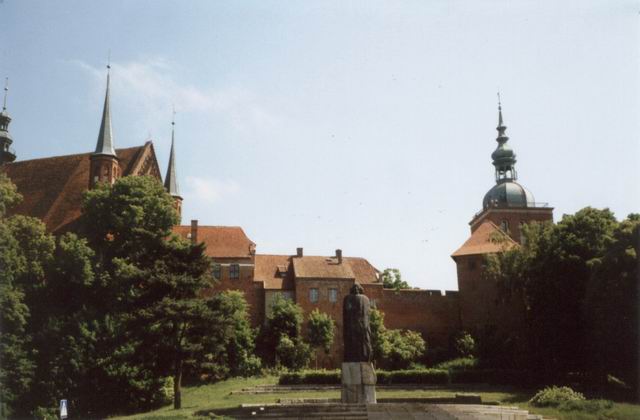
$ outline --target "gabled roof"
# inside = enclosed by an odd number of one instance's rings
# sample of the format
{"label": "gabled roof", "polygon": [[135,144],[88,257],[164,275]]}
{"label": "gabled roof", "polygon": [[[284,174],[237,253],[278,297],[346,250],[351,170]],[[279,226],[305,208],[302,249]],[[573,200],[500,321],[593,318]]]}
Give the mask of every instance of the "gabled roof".
{"label": "gabled roof", "polygon": [[[293,256],[285,255],[272,255],[256,254],[255,259],[255,263],[254,280],[264,282],[264,289],[277,290],[294,290],[293,273],[289,268]],[[287,267],[284,276],[281,269]]]}
{"label": "gabled roof", "polygon": [[[89,187],[90,153],[52,157],[7,163],[1,166],[0,170],[6,173],[16,186],[23,197],[23,201],[11,210],[11,214],[20,214],[40,218],[46,225],[49,232],[62,231],[71,223],[77,220],[81,216],[82,195]],[[138,174],[137,169],[141,167],[141,160],[155,159],[151,142],[147,142],[144,146],[140,146],[116,150],[123,176],[134,174]]]}
{"label": "gabled roof", "polygon": [[[241,227],[233,226],[203,226],[199,225],[197,228],[197,241],[206,243],[206,255],[215,258],[251,258],[256,245],[247,236]],[[191,226],[175,226],[173,231],[184,238],[190,237],[191,230]]]}
{"label": "gabled roof", "polygon": [[519,245],[491,221],[485,221],[474,231],[464,244],[450,256],[455,257],[467,255],[475,255],[492,253],[496,253],[511,249]]}
{"label": "gabled roof", "polygon": [[355,275],[352,270],[350,265],[344,261],[340,264],[336,257],[310,256],[298,257],[293,259],[294,274],[296,278],[333,279],[355,279]]}

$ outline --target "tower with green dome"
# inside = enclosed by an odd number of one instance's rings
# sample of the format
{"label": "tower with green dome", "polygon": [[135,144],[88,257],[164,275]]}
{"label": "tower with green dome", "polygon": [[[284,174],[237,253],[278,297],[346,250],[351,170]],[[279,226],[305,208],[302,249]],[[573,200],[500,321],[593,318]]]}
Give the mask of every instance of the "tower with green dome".
{"label": "tower with green dome", "polygon": [[495,185],[485,194],[482,204],[482,210],[475,215],[470,223],[472,232],[485,221],[489,220],[499,226],[515,240],[521,243],[521,226],[532,221],[549,221],[553,219],[553,209],[546,203],[540,203],[535,201],[533,194],[518,181],[518,176],[515,165],[517,161],[515,153],[509,144],[509,137],[505,134],[507,128],[504,124],[501,102],[498,101],[498,136],[496,140],[498,144],[491,156],[495,170]]}

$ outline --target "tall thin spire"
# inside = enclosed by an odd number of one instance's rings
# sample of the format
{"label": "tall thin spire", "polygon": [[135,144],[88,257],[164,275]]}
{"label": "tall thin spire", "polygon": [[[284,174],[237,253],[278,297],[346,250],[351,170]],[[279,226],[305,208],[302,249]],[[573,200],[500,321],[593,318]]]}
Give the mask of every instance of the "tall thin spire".
{"label": "tall thin spire", "polygon": [[174,197],[180,197],[177,179],[175,157],[175,144],[174,146],[175,138],[175,108],[173,114],[171,125],[172,125],[171,144],[169,162],[165,178],[165,182],[164,184],[165,188],[170,195]]}
{"label": "tall thin spire", "polygon": [[113,143],[110,110],[110,58],[107,67],[107,82],[104,106],[100,129],[97,144],[94,155],[107,155],[116,156],[116,155]]}

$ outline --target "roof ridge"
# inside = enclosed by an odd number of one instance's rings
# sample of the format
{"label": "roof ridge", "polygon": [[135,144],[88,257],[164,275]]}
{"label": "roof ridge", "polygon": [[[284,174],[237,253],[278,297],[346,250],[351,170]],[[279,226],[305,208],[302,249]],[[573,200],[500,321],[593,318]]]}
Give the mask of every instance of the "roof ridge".
{"label": "roof ridge", "polygon": [[[51,159],[67,157],[73,157],[86,155],[87,156],[91,155],[94,152],[85,152],[81,153],[77,153],[60,155],[41,157],[30,159],[14,161],[6,164],[8,165],[14,165],[22,163]],[[132,149],[144,147],[144,145],[139,146],[134,146],[123,148],[117,148],[116,151],[126,151]]]}

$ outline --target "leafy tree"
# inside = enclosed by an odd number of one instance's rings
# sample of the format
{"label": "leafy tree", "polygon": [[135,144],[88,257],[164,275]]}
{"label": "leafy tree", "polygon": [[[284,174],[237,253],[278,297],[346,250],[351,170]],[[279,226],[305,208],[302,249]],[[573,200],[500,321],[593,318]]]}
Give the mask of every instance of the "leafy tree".
{"label": "leafy tree", "polygon": [[426,352],[426,344],[420,333],[410,330],[401,330],[396,329],[392,330],[388,330],[387,335],[388,345],[384,359],[384,366],[391,369],[405,369],[409,367],[412,362],[416,362]]}
{"label": "leafy tree", "polygon": [[370,325],[372,341],[373,360],[376,366],[385,368],[398,369],[407,368],[412,362],[416,362],[426,352],[426,343],[420,334],[414,331],[408,330],[388,330],[384,325],[384,313],[378,309],[372,308],[370,311]]}
{"label": "leafy tree", "polygon": [[370,308],[370,325],[372,345],[372,357],[373,361],[377,366],[381,364],[386,354],[388,347],[387,331],[384,322],[384,313],[376,308]]}
{"label": "leafy tree", "polygon": [[587,207],[572,215],[565,215],[557,225],[535,223],[525,226],[523,230],[526,240],[523,246],[487,258],[486,280],[498,282],[504,294],[518,294],[523,296],[526,310],[526,346],[519,346],[514,340],[514,346],[527,349],[525,365],[549,377],[563,372],[587,370],[587,336],[584,306],[587,287],[591,277],[591,259],[602,257],[612,245],[617,223],[609,209],[599,210]]}
{"label": "leafy tree", "polygon": [[384,288],[393,289],[397,290],[410,288],[409,284],[406,281],[402,280],[401,274],[399,270],[394,268],[386,268],[381,275],[381,277]]}
{"label": "leafy tree", "polygon": [[[204,379],[222,379],[234,376],[249,376],[258,374],[261,366],[260,361],[255,355],[255,332],[251,327],[249,321],[248,306],[243,294],[238,291],[226,291],[216,294],[207,300],[209,315],[205,325],[193,332],[201,336],[203,351],[198,354],[194,364],[189,365],[191,376],[199,375]],[[211,325],[215,325],[217,327],[212,330]]]}
{"label": "leafy tree", "polygon": [[309,347],[302,341],[301,331],[303,319],[302,309],[294,302],[288,299],[278,296],[274,301],[271,308],[271,312],[267,317],[265,325],[262,330],[261,337],[261,352],[264,360],[270,364],[281,365],[294,369],[303,367],[307,365],[310,357]]}
{"label": "leafy tree", "polygon": [[185,361],[203,349],[200,337],[191,333],[210,318],[209,309],[200,293],[211,284],[208,276],[210,261],[204,254],[204,245],[194,245],[171,234],[172,225],[178,221],[173,201],[158,181],[150,177],[126,177],[118,180],[112,186],[102,185],[86,193],[84,203],[85,231],[98,254],[98,270],[103,277],[109,279],[107,293],[114,330],[112,355],[106,356],[105,372],[112,382],[129,386],[119,386],[115,395],[133,397],[150,405],[158,402],[167,377],[172,376],[174,387],[174,407],[181,408],[181,384]]}
{"label": "leafy tree", "polygon": [[307,324],[307,333],[310,345],[316,349],[316,370],[318,361],[317,351],[321,348],[327,353],[329,352],[334,339],[335,326],[335,322],[328,314],[320,312],[318,309],[314,309],[310,314]]}
{"label": "leafy tree", "polygon": [[456,336],[454,340],[454,349],[457,357],[470,357],[475,355],[476,349],[476,344],[474,338],[469,333],[465,331],[460,331]]}
{"label": "leafy tree", "polygon": [[634,213],[618,225],[613,233],[613,241],[604,254],[589,261],[591,276],[587,286],[584,310],[587,324],[587,345],[589,352],[589,365],[595,368],[601,377],[611,374],[624,379],[627,384],[635,384],[637,388],[637,379],[633,372],[638,372],[638,306],[638,255],[640,251],[640,215]]}

